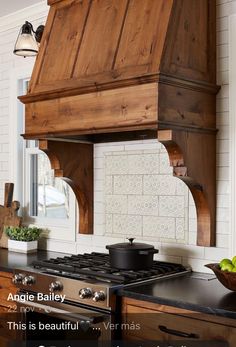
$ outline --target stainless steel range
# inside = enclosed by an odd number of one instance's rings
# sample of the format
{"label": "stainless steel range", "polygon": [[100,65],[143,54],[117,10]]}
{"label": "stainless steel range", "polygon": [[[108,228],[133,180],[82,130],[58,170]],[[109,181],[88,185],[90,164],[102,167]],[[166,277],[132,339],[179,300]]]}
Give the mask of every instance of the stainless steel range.
{"label": "stainless steel range", "polygon": [[154,261],[153,267],[147,270],[141,270],[137,271],[129,270],[122,271],[111,267],[109,261],[109,254],[95,253],[90,254],[76,255],[62,257],[41,261],[37,261],[32,264],[32,268],[26,271],[21,269],[15,270],[13,281],[19,289],[18,307],[21,312],[34,313],[36,312],[45,318],[52,317],[62,320],[73,321],[80,321],[80,327],[84,337],[84,332],[88,333],[89,338],[102,339],[111,339],[109,329],[104,329],[107,324],[113,322],[118,316],[118,312],[116,296],[117,290],[125,286],[129,286],[145,282],[173,276],[179,276],[191,271],[179,264],[164,262]]}

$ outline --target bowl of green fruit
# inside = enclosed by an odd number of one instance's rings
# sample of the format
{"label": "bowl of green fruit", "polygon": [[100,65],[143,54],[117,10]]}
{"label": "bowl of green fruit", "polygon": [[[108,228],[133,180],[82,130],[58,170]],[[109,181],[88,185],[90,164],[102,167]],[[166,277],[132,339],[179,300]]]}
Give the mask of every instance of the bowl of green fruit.
{"label": "bowl of green fruit", "polygon": [[226,258],[220,261],[222,262],[218,263],[214,263],[205,265],[207,267],[211,269],[215,274],[218,280],[227,288],[232,291],[236,291],[236,256],[234,256],[231,260]]}

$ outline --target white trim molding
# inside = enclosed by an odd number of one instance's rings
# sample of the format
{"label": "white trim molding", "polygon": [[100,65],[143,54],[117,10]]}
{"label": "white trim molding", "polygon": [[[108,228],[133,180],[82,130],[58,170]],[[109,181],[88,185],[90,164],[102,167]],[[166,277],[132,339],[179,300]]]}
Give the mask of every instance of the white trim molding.
{"label": "white trim molding", "polygon": [[21,67],[12,69],[10,73],[10,85],[9,108],[9,129],[11,129],[9,142],[10,146],[9,151],[10,151],[9,162],[9,180],[15,184],[14,193],[14,199],[22,201],[23,213],[24,220],[27,224],[32,223],[36,224],[38,226],[48,230],[50,229],[50,233],[44,236],[49,238],[47,242],[45,241],[43,245],[53,247],[54,243],[52,242],[61,242],[64,244],[68,241],[70,246],[70,242],[76,242],[76,208],[75,197],[70,188],[70,216],[69,220],[56,220],[33,218],[28,218],[27,214],[24,212],[24,208],[28,205],[29,201],[28,186],[27,182],[29,182],[29,171],[26,164],[22,162],[23,158],[27,155],[22,142],[23,138],[20,137],[20,133],[24,133],[23,108],[24,106],[17,99],[19,92],[24,93],[24,81],[30,79],[34,63],[32,60],[28,60],[28,65],[24,68]]}
{"label": "white trim molding", "polygon": [[230,255],[233,256],[236,254],[236,35],[235,37],[236,29],[236,15],[231,15],[229,18],[229,138],[230,176],[230,219],[229,217],[230,225],[230,232],[231,238]]}
{"label": "white trim molding", "polygon": [[9,142],[10,146],[9,150],[10,154],[9,163],[9,178],[11,182],[15,182],[15,190],[14,197],[19,200],[19,186],[18,188],[19,177],[24,173],[19,173],[17,159],[17,154],[19,138],[19,129],[20,125],[19,112],[19,108],[24,106],[17,100],[19,89],[19,84],[21,80],[26,79],[31,77],[33,66],[33,62],[29,61],[29,65],[25,68],[16,68],[11,70],[10,75],[10,86],[9,109],[9,129],[11,129],[10,135],[10,140]]}

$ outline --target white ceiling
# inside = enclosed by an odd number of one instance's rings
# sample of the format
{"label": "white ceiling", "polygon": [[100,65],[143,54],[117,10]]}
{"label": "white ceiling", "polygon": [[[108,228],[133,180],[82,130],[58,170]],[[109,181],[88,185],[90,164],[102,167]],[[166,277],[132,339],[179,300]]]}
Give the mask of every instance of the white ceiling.
{"label": "white ceiling", "polygon": [[40,2],[40,0],[0,0],[0,17],[4,16],[16,11],[20,10],[24,8],[35,4]]}

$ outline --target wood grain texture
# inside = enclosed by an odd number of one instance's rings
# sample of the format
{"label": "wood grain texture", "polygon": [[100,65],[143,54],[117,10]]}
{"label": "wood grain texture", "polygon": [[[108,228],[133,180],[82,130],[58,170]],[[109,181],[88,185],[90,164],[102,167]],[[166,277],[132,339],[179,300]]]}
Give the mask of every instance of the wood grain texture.
{"label": "wood grain texture", "polygon": [[[150,68],[155,66],[156,71],[159,71],[159,65],[164,45],[166,32],[173,0],[156,1],[150,0],[142,1],[144,0],[130,0],[118,51],[114,66],[117,69],[124,67],[128,68],[132,66],[146,65],[148,72],[154,71]],[[158,17],[161,20],[157,20]]]}
{"label": "wood grain texture", "polygon": [[[68,79],[71,77],[74,62],[77,54],[77,50],[81,40],[87,13],[89,10],[89,1],[83,2],[79,0],[72,2],[66,6],[58,9],[51,30],[46,49],[45,49],[43,62],[41,67],[41,71],[38,82],[40,84]],[[67,46],[66,49],[62,46],[66,43]],[[68,26],[64,24],[68,22]]]}
{"label": "wood grain texture", "polygon": [[49,158],[55,177],[59,177],[68,183],[74,192],[79,205],[79,232],[83,234],[89,234],[93,233],[93,145],[85,144],[73,143],[54,141],[40,140],[39,147]]}
{"label": "wood grain texture", "polygon": [[0,347],[9,346],[9,341],[20,339],[22,338],[22,331],[18,330],[13,330],[9,329],[8,322],[11,321],[20,321],[20,315],[15,313],[17,309],[16,303],[13,301],[8,301],[8,296],[10,292],[13,296],[17,293],[18,289],[12,283],[12,273],[0,272]]}
{"label": "wood grain texture", "polygon": [[9,293],[12,293],[13,295],[17,293],[17,289],[12,283],[11,277],[0,276],[0,305],[6,307],[10,306],[12,303],[12,305],[15,303],[10,302],[7,300]]}
{"label": "wood grain texture", "polygon": [[47,0],[48,5],[51,6],[55,4],[66,0]]}
{"label": "wood grain texture", "polygon": [[[26,133],[43,134],[73,132],[78,134],[82,133],[109,132],[115,130],[132,127],[145,128],[149,126],[157,127],[157,89],[155,84],[150,84],[105,91],[98,93],[88,94],[47,101],[38,102],[26,105]],[[52,117],[55,113],[58,117]]]}
{"label": "wood grain texture", "polygon": [[[181,340],[181,338],[173,335],[161,332],[159,328],[160,325],[165,326],[170,329],[176,330],[191,334],[195,334],[199,336],[199,340],[206,341],[213,340],[228,341],[230,347],[235,346],[236,338],[236,325],[235,320],[227,318],[190,311],[173,307],[127,298],[122,298],[122,315],[123,323],[131,324],[131,320],[135,324],[139,323],[140,329],[127,331],[124,328],[123,335],[124,340],[140,340],[166,341]],[[187,344],[189,339],[185,338]]]}
{"label": "wood grain texture", "polygon": [[177,124],[183,127],[193,126],[197,126],[200,128],[205,128],[216,129],[216,116],[215,118],[216,110],[215,95],[201,91],[196,92],[195,90],[191,90],[183,87],[179,87],[160,83],[158,86],[158,121],[163,122],[168,122],[171,124]]}
{"label": "wood grain texture", "polygon": [[122,303],[121,308],[123,313],[127,312],[127,305],[131,305],[136,308],[136,312],[138,313],[140,307],[162,312],[164,313],[177,314],[183,316],[189,316],[189,314],[195,314],[195,318],[196,318],[201,315],[200,319],[209,322],[222,323],[220,324],[231,326],[236,328],[236,320],[234,319],[229,318],[220,316],[220,317],[215,315],[202,313],[194,311],[176,307],[172,306],[168,306],[160,304],[147,301],[139,300],[127,297],[122,297]]}
{"label": "wood grain texture", "polygon": [[178,76],[187,76],[192,79],[208,81],[214,83],[216,80],[216,61],[215,57],[216,53],[216,5],[215,0],[174,0],[173,6],[166,39],[164,52],[162,56],[160,70]]}
{"label": "wood grain texture", "polygon": [[[78,81],[73,79],[67,81],[67,87],[65,90],[63,81],[58,81],[56,85],[52,82],[47,84],[47,95],[43,90],[39,84],[35,87],[36,92],[17,97],[25,104],[39,101],[52,100],[52,99],[85,94],[95,93],[99,91],[110,90],[143,84],[152,83],[162,84],[180,88],[188,89],[197,92],[201,92],[207,94],[211,94],[215,95],[220,88],[214,84],[206,82],[193,80],[161,73],[152,74],[146,74],[133,78],[128,78],[124,80],[114,79],[115,71],[113,72],[108,72],[103,74],[103,83],[91,85],[90,77],[87,76],[82,78]],[[141,75],[145,68],[143,65],[135,69]],[[99,73],[96,78],[100,79],[101,75]],[[132,67],[129,71],[132,76]]]}
{"label": "wood grain texture", "polygon": [[179,178],[190,188],[196,206],[197,214],[197,222],[198,226],[197,231],[197,244],[200,246],[215,246],[215,229],[216,207],[216,139],[215,134],[202,134],[197,132],[193,132],[176,130],[158,130],[158,140],[164,145],[168,152],[170,160],[170,164],[173,168],[173,172],[174,176]]}
{"label": "wood grain texture", "polygon": [[20,226],[22,221],[22,218],[18,216],[18,211],[20,207],[20,203],[17,201],[12,201],[13,196],[14,184],[12,183],[6,183],[5,185],[4,200],[4,206],[0,205],[0,247],[5,248],[9,247],[8,246],[8,239],[4,232],[3,234],[4,228],[6,226]]}
{"label": "wood grain texture", "polygon": [[54,88],[66,89],[71,87],[71,83],[81,82],[81,77],[87,79],[82,82],[88,86],[99,85],[112,80],[121,80],[138,77],[150,73],[154,74],[161,71],[176,76],[180,76],[215,83],[215,0],[122,0],[118,2],[114,0],[65,0],[63,1],[52,1],[44,35],[42,40],[33,78],[34,81],[36,73],[37,78],[31,86],[31,92],[45,92],[51,90],[53,82],[59,83],[58,87],[54,84]]}
{"label": "wood grain texture", "polygon": [[[38,92],[51,90],[53,82],[55,87],[57,83],[59,88],[66,89],[71,87],[71,81],[79,83],[86,78],[86,84],[90,86],[99,85],[107,81],[122,80],[158,72],[161,57],[164,46],[173,0],[160,0],[156,1],[148,0],[97,0],[66,0],[57,2],[52,2],[47,23],[41,45],[40,51],[44,50],[43,54],[39,53],[35,69],[37,77],[31,85],[31,92]],[[157,20],[158,16],[163,20]]]}
{"label": "wood grain texture", "polygon": [[[91,75],[111,70],[114,57],[118,43],[119,36],[124,18],[128,0],[109,0],[105,0],[101,1],[92,1],[91,7],[78,56],[76,62],[73,77],[78,79],[85,75]],[[88,42],[92,42],[92,49],[88,43]]]}
{"label": "wood grain texture", "polygon": [[0,277],[12,278],[12,273],[1,271],[0,272]]}

